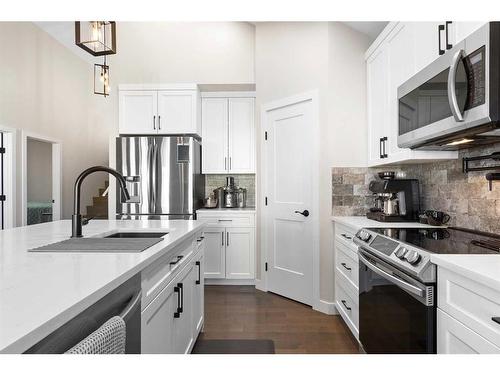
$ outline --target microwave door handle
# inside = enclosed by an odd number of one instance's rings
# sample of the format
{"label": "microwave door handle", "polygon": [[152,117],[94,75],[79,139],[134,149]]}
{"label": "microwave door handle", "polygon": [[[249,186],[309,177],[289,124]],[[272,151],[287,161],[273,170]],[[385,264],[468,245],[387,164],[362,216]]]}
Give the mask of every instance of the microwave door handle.
{"label": "microwave door handle", "polygon": [[449,72],[448,79],[448,94],[449,104],[454,117],[457,122],[463,122],[464,120],[462,113],[458,105],[456,94],[456,89],[455,85],[456,79],[456,75],[459,63],[463,57],[464,52],[462,48],[455,53],[453,57]]}
{"label": "microwave door handle", "polygon": [[360,251],[359,254],[359,259],[363,264],[374,272],[380,275],[389,280],[401,288],[408,292],[416,295],[422,298],[425,294],[425,291],[406,282],[377,267],[370,262]]}

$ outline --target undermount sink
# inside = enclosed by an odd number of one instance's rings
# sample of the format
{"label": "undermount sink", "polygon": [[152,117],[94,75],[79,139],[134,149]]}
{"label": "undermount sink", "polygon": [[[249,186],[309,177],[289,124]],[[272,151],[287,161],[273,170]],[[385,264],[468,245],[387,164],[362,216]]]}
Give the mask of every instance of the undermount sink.
{"label": "undermount sink", "polygon": [[164,236],[168,234],[168,232],[117,232],[110,235],[105,236],[104,238],[159,238]]}

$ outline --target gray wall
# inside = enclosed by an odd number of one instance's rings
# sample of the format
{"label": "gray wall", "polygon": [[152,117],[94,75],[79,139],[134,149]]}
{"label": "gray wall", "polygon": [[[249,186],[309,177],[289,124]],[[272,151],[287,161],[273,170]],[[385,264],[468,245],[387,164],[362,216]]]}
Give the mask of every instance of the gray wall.
{"label": "gray wall", "polygon": [[49,142],[44,142],[28,138],[27,147],[27,198],[28,202],[50,202],[52,198],[52,146]]}

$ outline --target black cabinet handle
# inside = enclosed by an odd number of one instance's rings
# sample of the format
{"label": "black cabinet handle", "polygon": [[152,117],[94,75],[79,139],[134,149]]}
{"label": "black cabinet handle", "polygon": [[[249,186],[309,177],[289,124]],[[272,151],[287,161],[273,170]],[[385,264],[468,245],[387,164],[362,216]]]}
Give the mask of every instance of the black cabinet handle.
{"label": "black cabinet handle", "polygon": [[301,212],[299,211],[294,211],[294,213],[297,213],[303,215],[304,217],[308,217],[310,213],[309,212],[308,210],[305,210]]}
{"label": "black cabinet handle", "polygon": [[500,317],[492,317],[492,321],[493,321],[498,324],[500,324]]}
{"label": "black cabinet handle", "polygon": [[173,265],[177,265],[175,264],[179,263],[179,261],[183,259],[184,256],[182,255],[178,255],[176,260],[175,261],[171,261],[169,264],[172,266]]}
{"label": "black cabinet handle", "polygon": [[383,158],[387,158],[388,156],[387,152],[386,151],[386,145],[388,138],[389,137],[384,137],[382,138],[383,144]]}
{"label": "black cabinet handle", "polygon": [[221,232],[222,244],[223,247],[224,245],[224,232],[225,231]]}
{"label": "black cabinet handle", "polygon": [[348,307],[348,305],[347,305],[345,300],[341,300],[342,303],[346,309],[350,311],[351,309],[352,308]]}
{"label": "black cabinet handle", "polygon": [[180,288],[177,286],[175,286],[174,289],[174,293],[177,293],[177,309],[175,313],[174,311],[174,318],[179,318],[180,316],[180,310],[181,301],[180,292]]}
{"label": "black cabinet handle", "polygon": [[346,263],[341,263],[341,264],[346,270],[351,271],[351,268],[347,267]]}
{"label": "black cabinet handle", "polygon": [[200,261],[196,261],[195,263],[197,267],[198,265],[198,280],[196,280],[195,284],[199,285],[201,282],[201,263]]}
{"label": "black cabinet handle", "polygon": [[445,25],[438,25],[438,51],[439,55],[443,55],[445,52],[445,50],[441,48],[441,32],[445,30]]}
{"label": "black cabinet handle", "polygon": [[383,158],[382,150],[382,146],[383,138],[380,138],[379,141],[379,157],[382,158]]}
{"label": "black cabinet handle", "polygon": [[153,116],[153,129],[156,130],[156,116]]}
{"label": "black cabinet handle", "polygon": [[180,291],[180,306],[178,307],[178,311],[179,313],[183,313],[183,308],[184,302],[183,300],[184,296],[183,287],[183,283],[178,283],[177,286],[179,287]]}
{"label": "black cabinet handle", "polygon": [[159,114],[158,119],[158,130],[161,130],[161,117]]}
{"label": "black cabinet handle", "polygon": [[446,33],[445,31],[446,38],[445,36],[446,44],[446,49],[448,50],[452,48],[454,46],[450,43],[449,42],[449,25],[453,22],[451,21],[446,21],[445,23]]}
{"label": "black cabinet handle", "polygon": [[226,246],[230,246],[229,236],[229,232],[226,232]]}
{"label": "black cabinet handle", "polygon": [[352,240],[352,237],[347,235],[343,233],[342,232],[341,236],[349,240]]}

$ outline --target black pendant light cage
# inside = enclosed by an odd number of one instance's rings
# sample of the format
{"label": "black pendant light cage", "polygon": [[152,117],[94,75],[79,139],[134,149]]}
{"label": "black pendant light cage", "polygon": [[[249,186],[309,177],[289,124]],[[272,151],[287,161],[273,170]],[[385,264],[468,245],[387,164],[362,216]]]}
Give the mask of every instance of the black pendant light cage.
{"label": "black pendant light cage", "polygon": [[109,96],[110,88],[109,66],[106,62],[106,58],[105,56],[103,64],[94,64],[94,94],[105,96]]}
{"label": "black pendant light cage", "polygon": [[104,56],[114,54],[116,54],[116,22],[112,21],[75,21],[75,44],[94,56]]}

